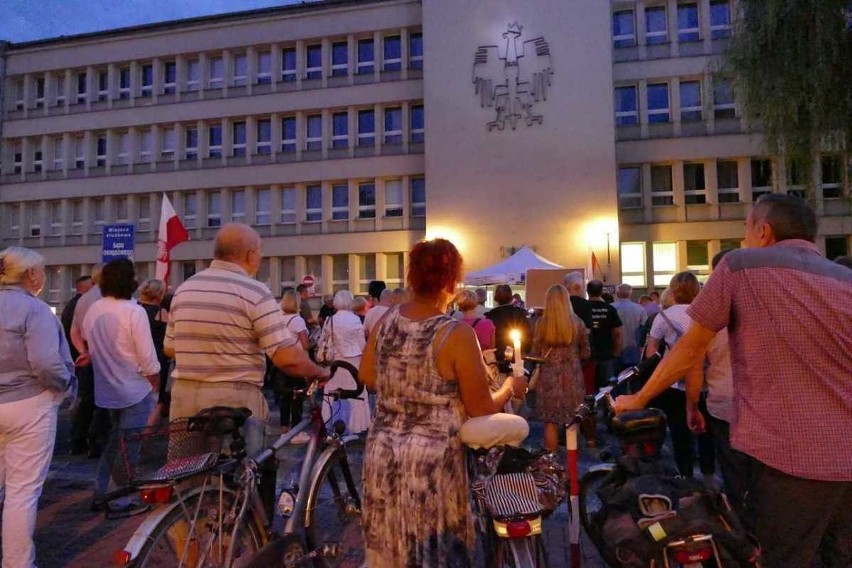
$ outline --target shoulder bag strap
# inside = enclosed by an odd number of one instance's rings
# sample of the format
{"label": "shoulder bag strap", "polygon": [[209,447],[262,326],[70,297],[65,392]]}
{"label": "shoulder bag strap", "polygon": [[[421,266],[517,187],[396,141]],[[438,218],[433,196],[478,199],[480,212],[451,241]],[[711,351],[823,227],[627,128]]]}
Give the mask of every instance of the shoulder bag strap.
{"label": "shoulder bag strap", "polygon": [[676,335],[678,341],[682,337],[683,333],[665,313],[666,312],[662,311],[658,313],[674,331]]}

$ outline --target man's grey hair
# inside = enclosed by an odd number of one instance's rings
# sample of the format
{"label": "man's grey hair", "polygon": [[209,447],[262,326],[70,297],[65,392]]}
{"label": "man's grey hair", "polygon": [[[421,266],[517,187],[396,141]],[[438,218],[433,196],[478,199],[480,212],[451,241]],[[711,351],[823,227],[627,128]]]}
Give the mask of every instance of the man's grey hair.
{"label": "man's grey hair", "polygon": [[382,305],[390,305],[394,291],[389,288],[385,288],[381,293],[379,299],[379,303]]}
{"label": "man's grey hair", "polygon": [[334,294],[333,303],[334,310],[341,310],[352,311],[352,306],[354,298],[351,292],[347,290],[339,290]]}
{"label": "man's grey hair", "polygon": [[584,278],[583,273],[576,271],[566,274],[563,278],[563,284],[570,293],[579,293],[581,296],[584,291]]}
{"label": "man's grey hair", "polygon": [[632,286],[626,283],[622,283],[617,287],[616,292],[617,297],[623,299],[627,299],[631,298],[632,294]]}

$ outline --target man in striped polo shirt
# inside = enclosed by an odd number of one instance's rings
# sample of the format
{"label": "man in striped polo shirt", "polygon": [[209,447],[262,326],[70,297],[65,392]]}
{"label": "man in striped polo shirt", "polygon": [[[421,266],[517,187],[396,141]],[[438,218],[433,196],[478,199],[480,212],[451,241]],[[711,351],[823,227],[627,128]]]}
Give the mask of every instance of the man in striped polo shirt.
{"label": "man in striped polo shirt", "polygon": [[252,413],[244,428],[247,450],[251,454],[263,448],[263,428],[268,416],[268,406],[261,390],[265,369],[265,356],[269,356],[275,365],[290,375],[314,378],[327,378],[328,370],[314,364],[286,326],[282,311],[269,289],[254,278],[262,260],[261,240],[257,232],[246,225],[234,223],[223,226],[215,239],[214,258],[209,268],[198,273],[179,286],[173,299],[164,346],[165,354],[176,360],[170,415],[171,420],[192,416],[205,408],[216,406],[247,407]]}
{"label": "man in striped polo shirt", "polygon": [[745,249],[732,251],[721,260],[702,291],[688,309],[694,322],[638,394],[616,399],[617,411],[640,408],[696,365],[702,365],[707,346],[719,330],[728,327],[733,383],[733,409],[731,422],[731,446],[745,455],[748,468],[743,520],[763,547],[762,565],[768,568],[808,568],[818,556],[826,568],[848,568],[852,562],[852,383],[852,272],[822,257],[815,243],[818,222],[812,209],[798,197],[769,193],[758,200],[746,221]]}

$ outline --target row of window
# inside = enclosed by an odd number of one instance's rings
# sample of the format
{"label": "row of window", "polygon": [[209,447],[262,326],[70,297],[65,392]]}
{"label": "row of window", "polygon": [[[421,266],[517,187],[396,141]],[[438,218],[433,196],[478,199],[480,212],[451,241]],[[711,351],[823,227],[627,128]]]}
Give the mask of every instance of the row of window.
{"label": "row of window", "polygon": [[[709,168],[715,168],[717,203],[736,203],[741,201],[741,188],[749,187],[752,201],[756,201],[761,195],[772,192],[781,185],[773,169],[774,161],[766,158],[751,158],[747,162],[734,160],[722,160],[695,162],[684,162],[675,166],[683,176],[684,204],[690,205],[707,203]],[[675,205],[673,183],[673,166],[669,164],[624,165],[618,169],[618,206],[623,209],[644,207],[649,198],[651,206],[670,206]],[[821,156],[818,183],[822,199],[840,198],[843,194],[843,158],[837,155]],[[787,192],[804,198],[807,184],[806,173],[803,169],[792,164],[787,167],[785,188]],[[750,183],[741,179],[741,165],[750,176]],[[648,180],[650,184],[646,191],[645,185]]]}
{"label": "row of window", "polygon": [[[82,169],[86,166],[99,167],[180,159],[217,158],[224,156],[268,155],[274,153],[296,153],[298,147],[305,151],[318,151],[325,147],[333,149],[345,149],[351,147],[375,147],[377,143],[393,145],[403,144],[407,124],[407,141],[416,145],[425,141],[425,118],[423,104],[385,106],[378,110],[378,121],[376,108],[332,110],[326,114],[309,112],[285,116],[275,120],[267,116],[224,120],[220,122],[194,123],[175,125],[157,125],[157,140],[151,127],[130,130],[93,132],[88,142],[84,134],[77,133],[68,137],[62,135],[50,137],[47,157],[40,137],[27,140],[26,149],[23,138],[4,140],[7,167],[0,169],[15,174],[65,169],[68,159],[68,169]],[[254,132],[249,138],[250,125]]]}
{"label": "row of window", "polygon": [[[642,22],[645,40],[645,45],[655,45],[676,42],[680,43],[697,42],[703,39],[701,31],[701,11],[699,2],[677,2],[670,5],[656,5],[646,6],[638,15],[636,9],[616,10],[612,15],[612,40],[615,48],[628,48],[638,45],[639,39],[637,32],[637,15]],[[730,37],[732,32],[731,6],[729,0],[710,0],[708,12],[710,24],[709,29],[711,39],[721,39]],[[669,30],[669,10],[676,10],[676,29]]]}
{"label": "row of window", "polygon": [[[678,121],[683,122],[696,122],[705,120],[710,108],[709,103],[712,102],[712,115],[716,120],[735,119],[737,114],[732,82],[729,78],[714,76],[712,80],[712,101],[705,101],[704,93],[705,85],[701,78],[685,79],[676,78],[669,81],[650,81],[645,85],[644,98],[646,113],[643,121],[652,124]],[[615,86],[614,97],[616,126],[627,126],[640,124],[640,92],[639,85]],[[670,93],[675,88],[679,96],[679,109],[673,109]]]}
{"label": "row of window", "polygon": [[[401,71],[403,64],[403,36],[397,32],[363,38],[343,39],[332,41],[326,49],[320,41],[274,48],[267,46],[247,50],[218,52],[194,56],[185,56],[171,60],[130,63],[28,77],[10,77],[11,92],[9,98],[12,110],[58,106],[116,99],[120,100],[203,90],[227,87],[243,87],[249,84],[262,85],[278,82],[296,82],[298,78],[317,81],[323,77],[345,77],[351,75],[372,75],[378,70],[385,72]],[[411,69],[423,69],[423,43],[422,32],[407,33],[406,65]]]}
{"label": "row of window", "polygon": [[[403,179],[363,180],[308,183],[300,187],[236,189],[180,192],[174,203],[186,228],[217,227],[225,221],[243,222],[258,226],[277,224],[283,225],[355,219],[396,218],[403,217],[407,208],[410,217],[424,217],[426,213],[426,186],[424,176],[409,177],[405,188]],[[8,238],[21,238],[21,224],[26,228],[25,237],[76,235],[101,233],[106,223],[134,223],[137,232],[144,233],[156,228],[156,219],[152,219],[152,200],[148,194],[134,197],[133,212],[128,197],[95,198],[10,204],[6,206]]]}

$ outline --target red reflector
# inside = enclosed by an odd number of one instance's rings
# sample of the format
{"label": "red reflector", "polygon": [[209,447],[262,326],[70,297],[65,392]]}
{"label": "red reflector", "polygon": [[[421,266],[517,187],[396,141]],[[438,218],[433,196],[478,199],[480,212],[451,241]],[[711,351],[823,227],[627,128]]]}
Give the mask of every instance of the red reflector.
{"label": "red reflector", "polygon": [[169,502],[172,497],[172,487],[168,486],[166,487],[162,487],[142,489],[140,492],[140,496],[143,503],[150,504],[164,504]]}
{"label": "red reflector", "polygon": [[521,520],[515,521],[508,522],[506,526],[507,532],[510,538],[519,538],[524,537],[530,534],[532,530],[532,528],[526,520]]}
{"label": "red reflector", "polygon": [[702,562],[711,559],[713,555],[713,551],[712,547],[704,547],[706,548],[690,549],[683,549],[675,550],[673,556],[675,561],[682,564],[694,562]]}
{"label": "red reflector", "polygon": [[115,565],[120,566],[124,566],[130,563],[131,558],[131,554],[124,550],[117,550],[112,555],[112,561]]}

